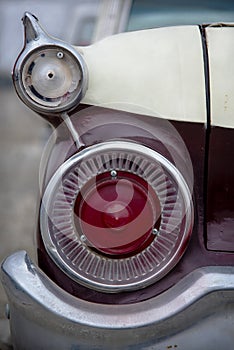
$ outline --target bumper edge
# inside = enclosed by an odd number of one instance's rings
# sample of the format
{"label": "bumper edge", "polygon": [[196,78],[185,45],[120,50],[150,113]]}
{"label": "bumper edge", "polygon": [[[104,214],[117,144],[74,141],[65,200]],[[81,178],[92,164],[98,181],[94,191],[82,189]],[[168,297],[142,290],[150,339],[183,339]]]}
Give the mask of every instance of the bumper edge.
{"label": "bumper edge", "polygon": [[[32,343],[34,349],[109,349],[161,349],[162,344],[169,345],[174,342],[180,343],[180,349],[192,349],[191,344],[196,341],[195,349],[203,347],[209,349],[210,338],[214,339],[216,335],[214,327],[215,322],[221,323],[226,335],[226,345],[233,344],[234,338],[233,332],[234,316],[234,267],[227,267],[211,266],[195,270],[170,289],[159,296],[140,303],[125,305],[113,305],[95,304],[75,298],[60,288],[47,277],[30,259],[25,251],[19,251],[8,257],[2,264],[2,281],[8,297],[11,313],[10,321],[13,343],[16,349],[32,349]],[[207,342],[206,347],[203,343],[198,346],[197,331],[204,333]],[[34,342],[38,338],[38,345]]]}

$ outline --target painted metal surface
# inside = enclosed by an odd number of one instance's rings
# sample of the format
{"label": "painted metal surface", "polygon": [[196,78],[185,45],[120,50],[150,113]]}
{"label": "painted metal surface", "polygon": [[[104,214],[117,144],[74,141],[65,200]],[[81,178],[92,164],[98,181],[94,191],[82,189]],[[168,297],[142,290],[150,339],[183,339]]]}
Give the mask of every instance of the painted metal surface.
{"label": "painted metal surface", "polygon": [[234,226],[234,189],[233,185],[234,173],[233,156],[234,158],[234,142],[233,138],[234,118],[234,64],[233,60],[234,50],[234,26],[230,24],[218,24],[206,28],[206,38],[208,51],[209,69],[210,93],[210,121],[211,127],[209,135],[209,148],[208,167],[207,190],[207,214],[206,218],[207,224],[207,248],[211,250],[218,251],[234,252],[234,236],[233,232]]}
{"label": "painted metal surface", "polygon": [[233,129],[227,128],[223,128],[215,126],[211,128],[210,137],[208,167],[207,190],[207,214],[206,218],[207,226],[207,248],[211,250],[218,251],[234,252],[234,189],[233,185],[234,173],[234,166],[233,162],[234,156],[234,150]]}
{"label": "painted metal surface", "polygon": [[198,26],[187,26],[186,29],[178,26],[119,34],[105,39],[88,47],[77,47],[78,52],[83,56],[89,70],[89,87],[82,102],[88,104],[102,106],[146,115],[159,116],[166,119],[199,122],[206,122],[206,109],[205,86],[202,41]]}
{"label": "painted metal surface", "polygon": [[77,299],[68,294],[58,287],[35,265],[31,261],[25,252],[21,251],[10,256],[4,263],[2,269],[3,281],[10,301],[11,327],[13,342],[16,349],[82,349],[153,349],[157,350],[175,348],[186,350],[191,349],[219,349],[223,347],[231,350],[233,342],[234,302],[234,267],[209,267],[196,270],[166,292],[157,297],[141,303],[119,306],[94,304]]}
{"label": "painted metal surface", "polygon": [[209,65],[210,87],[211,111],[211,125],[229,128],[234,128],[234,82],[233,78],[234,72],[234,63],[233,59],[234,53],[234,41],[233,37],[234,31],[234,26],[231,24],[220,24],[206,27],[206,36],[208,52]]}

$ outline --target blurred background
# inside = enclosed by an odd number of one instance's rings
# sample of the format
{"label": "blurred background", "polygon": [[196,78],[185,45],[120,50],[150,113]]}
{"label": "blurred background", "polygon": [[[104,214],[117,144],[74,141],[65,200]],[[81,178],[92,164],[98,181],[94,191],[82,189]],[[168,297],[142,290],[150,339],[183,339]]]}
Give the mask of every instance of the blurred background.
{"label": "blurred background", "polygon": [[[47,32],[52,35],[75,45],[88,45],[106,36],[124,31],[141,29],[172,25],[223,22],[234,22],[234,0],[228,0],[134,0],[36,0],[0,0],[0,225],[0,263],[9,255],[15,251],[23,249],[27,251],[32,259],[36,260],[33,242],[38,186],[38,176],[41,154],[51,131],[46,123],[38,116],[27,108],[17,97],[11,81],[11,72],[16,58],[23,46],[23,26],[20,20],[26,10],[36,15]],[[8,325],[5,318],[5,306],[7,300],[0,282],[0,350],[10,349]]]}

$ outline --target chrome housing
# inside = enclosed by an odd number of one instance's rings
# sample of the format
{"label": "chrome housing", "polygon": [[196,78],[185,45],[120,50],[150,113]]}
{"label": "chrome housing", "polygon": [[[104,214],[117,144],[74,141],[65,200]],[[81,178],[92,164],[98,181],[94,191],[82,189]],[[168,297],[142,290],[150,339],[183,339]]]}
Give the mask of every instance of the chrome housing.
{"label": "chrome housing", "polygon": [[36,17],[29,13],[25,13],[23,20],[25,31],[25,45],[16,62],[13,73],[13,79],[16,90],[22,101],[29,107],[39,113],[50,114],[67,112],[76,107],[84,95],[87,88],[87,71],[85,63],[81,55],[70,45],[57,39],[50,37],[41,27]]}
{"label": "chrome housing", "polygon": [[[187,246],[192,231],[193,221],[193,208],[190,191],[183,177],[176,167],[160,154],[142,145],[124,141],[110,141],[92,146],[76,154],[60,166],[48,184],[42,200],[40,220],[41,226],[41,232],[47,252],[63,272],[76,281],[91,288],[107,292],[115,292],[142,288],[160,279],[168,273],[181,258]],[[97,251],[89,240],[81,230],[77,229],[75,222],[74,208],[77,196],[82,192],[87,183],[91,180],[95,183],[96,176],[105,173],[109,174],[109,178],[117,176],[119,171],[124,171],[142,178],[152,187],[160,202],[161,210],[161,219],[158,231],[151,226],[155,238],[146,247],[132,256],[122,257],[110,257]],[[98,227],[93,225],[94,234],[99,234]],[[141,220],[141,214],[139,214],[138,220]]]}

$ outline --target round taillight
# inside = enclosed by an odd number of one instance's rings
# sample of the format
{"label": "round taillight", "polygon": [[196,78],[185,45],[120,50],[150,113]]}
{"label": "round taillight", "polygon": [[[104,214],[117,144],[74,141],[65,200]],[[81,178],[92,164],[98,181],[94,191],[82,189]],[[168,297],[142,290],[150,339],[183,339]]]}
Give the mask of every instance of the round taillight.
{"label": "round taillight", "polygon": [[111,141],[92,146],[79,152],[64,163],[57,171],[49,183],[42,200],[41,211],[41,231],[45,246],[49,254],[57,265],[74,280],[91,288],[107,292],[117,292],[123,290],[132,290],[144,287],[160,279],[172,269],[184,253],[191,234],[193,222],[193,208],[190,191],[183,177],[176,167],[160,154],[144,146],[130,142],[122,141]]}
{"label": "round taillight", "polygon": [[126,171],[120,171],[113,170],[100,174],[88,181],[85,187],[78,195],[76,200],[74,209],[75,217],[75,223],[77,231],[83,233],[83,240],[87,240],[92,248],[107,255],[118,258],[134,255],[152,242],[154,238],[153,230],[157,230],[160,224],[161,210],[159,199],[151,186],[142,178]]}

